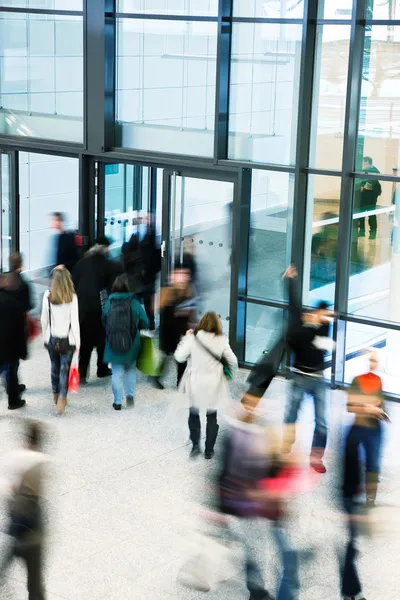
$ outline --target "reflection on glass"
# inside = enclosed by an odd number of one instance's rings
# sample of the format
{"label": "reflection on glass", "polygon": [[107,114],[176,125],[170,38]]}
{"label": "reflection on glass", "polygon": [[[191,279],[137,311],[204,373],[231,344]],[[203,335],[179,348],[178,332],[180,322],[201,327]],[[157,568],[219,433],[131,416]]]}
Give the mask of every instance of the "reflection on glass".
{"label": "reflection on glass", "polygon": [[344,25],[325,25],[318,27],[314,79],[314,92],[310,160],[311,166],[323,169],[334,169],[341,170],[342,164],[343,142],[349,50],[350,26]]}
{"label": "reflection on glass", "polygon": [[175,260],[191,269],[194,262],[195,268],[194,280],[198,296],[200,312],[214,311],[220,316],[225,336],[229,334],[232,233],[231,214],[234,186],[232,182],[217,181],[184,177],[176,177],[175,195],[170,199],[175,205],[175,230],[171,232],[173,236],[171,252],[175,252]]}
{"label": "reflection on glass", "polygon": [[117,12],[137,14],[143,13],[154,14],[201,16],[218,16],[218,0],[190,0],[190,3],[186,0],[117,0]]}
{"label": "reflection on glass", "polygon": [[303,18],[304,8],[304,0],[233,0],[233,16],[240,17],[276,18],[299,19]]}
{"label": "reflection on glass", "polygon": [[12,216],[11,207],[10,178],[10,162],[8,154],[0,154],[0,196],[1,200],[0,227],[0,271],[8,271],[9,267],[9,259],[12,247],[12,233],[11,220]]}
{"label": "reflection on glass", "polygon": [[229,158],[267,163],[293,164],[295,159],[302,27],[298,25],[290,25],[246,23],[235,23],[233,27],[233,38],[231,74],[230,117]]}
{"label": "reflection on glass", "polygon": [[400,17],[400,4],[399,0],[366,0],[366,17],[370,19],[394,20],[398,20]]}
{"label": "reflection on glass", "polygon": [[352,235],[352,270],[349,286],[349,312],[381,320],[400,321],[400,290],[397,283],[400,278],[400,250],[399,237],[400,197],[398,193],[398,187],[395,182],[379,181],[379,175],[374,164],[370,164],[371,157],[364,157],[365,178],[355,180],[355,189]]}
{"label": "reflection on glass", "polygon": [[306,233],[305,264],[305,304],[314,305],[319,299],[334,304],[336,276],[336,268],[338,249],[338,237],[341,181],[339,177],[310,176],[308,183],[308,203]]}
{"label": "reflection on glass", "polygon": [[318,18],[323,19],[352,19],[352,12],[353,0],[320,0],[318,3]]}
{"label": "reflection on glass", "polygon": [[214,140],[217,23],[131,19],[119,19],[117,33],[117,101],[116,112],[117,126],[116,131],[117,145],[161,152],[173,152],[191,155],[212,156]]}
{"label": "reflection on glass", "polygon": [[246,309],[246,338],[245,361],[251,363],[256,363],[261,356],[263,352],[268,352],[274,345],[282,333],[284,324],[284,310],[265,306],[256,305],[248,303]]}
{"label": "reflection on glass", "polygon": [[80,11],[83,11],[83,0],[0,0],[0,7],[21,8],[29,8],[49,10]]}
{"label": "reflection on glass", "polygon": [[249,252],[248,281],[248,295],[276,300],[282,300],[285,294],[281,276],[290,261],[290,245],[291,235],[290,226],[291,220],[290,216],[293,202],[293,188],[294,178],[291,174],[259,170],[252,170],[251,222]]}
{"label": "reflection on glass", "polygon": [[400,332],[379,327],[349,322],[346,327],[346,346],[345,383],[351,383],[353,379],[363,373],[367,372],[368,364],[366,353],[369,348],[376,348],[378,359],[378,367],[377,374],[381,376],[383,385],[384,392],[398,394],[400,383],[400,372],[398,367],[400,359]]}
{"label": "reflection on glass", "polygon": [[82,142],[83,138],[83,17],[8,13],[0,13],[0,133],[3,134],[52,139],[71,142]]}
{"label": "reflection on glass", "polygon": [[387,174],[394,174],[399,165],[400,149],[400,66],[398,55],[400,36],[400,28],[391,26],[375,26],[367,27],[365,40],[359,128],[357,169],[361,169],[363,156],[368,156],[372,157],[380,172]]}

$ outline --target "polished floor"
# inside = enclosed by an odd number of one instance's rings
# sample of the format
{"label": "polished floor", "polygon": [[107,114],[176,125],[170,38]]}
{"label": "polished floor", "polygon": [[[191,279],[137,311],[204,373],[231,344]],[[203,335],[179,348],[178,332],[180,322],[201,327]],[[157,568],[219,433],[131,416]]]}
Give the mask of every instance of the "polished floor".
{"label": "polished floor", "polygon": [[[3,464],[7,453],[17,445],[20,417],[25,416],[42,420],[47,426],[50,453],[53,457],[52,475],[47,494],[49,540],[46,565],[47,600],[193,600],[206,597],[210,600],[246,600],[248,596],[240,570],[233,568],[230,580],[205,594],[179,585],[177,576],[188,554],[188,544],[196,528],[201,526],[201,502],[210,492],[217,462],[202,459],[195,462],[188,461],[189,446],[186,425],[186,400],[172,389],[173,373],[169,377],[170,388],[163,391],[153,390],[143,377],[139,377],[135,408],[113,412],[109,381],[92,378],[88,386],[71,399],[65,415],[60,418],[56,416],[49,389],[49,361],[39,341],[32,349],[30,361],[22,365],[22,378],[28,388],[26,409],[9,414],[4,392],[0,406],[0,450]],[[301,600],[339,600],[338,557],[344,548],[345,534],[340,514],[337,509],[337,479],[341,431],[348,418],[344,410],[344,396],[340,391],[331,394],[331,416],[332,428],[326,462],[329,472],[317,480],[312,490],[301,494],[292,501],[292,537],[294,546],[315,550],[314,558],[301,566]],[[360,539],[360,570],[367,600],[399,600],[400,582],[398,563],[400,541],[397,511],[400,511],[400,461],[398,447],[400,424],[400,405],[390,404],[393,423],[386,431],[384,466],[379,501],[390,506],[391,524],[373,537]],[[18,562],[11,569],[5,586],[1,591],[1,600],[27,600],[25,571]],[[266,530],[262,556],[267,587],[274,593],[280,568],[275,548]],[[269,419],[278,421],[281,417],[288,383],[277,380],[262,403]],[[301,417],[300,451],[308,449],[312,426],[312,406],[306,401]],[[246,375],[241,373],[233,387],[233,397],[239,397]],[[5,535],[0,535],[0,552],[4,551],[8,540]],[[0,517],[4,530],[6,511],[2,503]]]}

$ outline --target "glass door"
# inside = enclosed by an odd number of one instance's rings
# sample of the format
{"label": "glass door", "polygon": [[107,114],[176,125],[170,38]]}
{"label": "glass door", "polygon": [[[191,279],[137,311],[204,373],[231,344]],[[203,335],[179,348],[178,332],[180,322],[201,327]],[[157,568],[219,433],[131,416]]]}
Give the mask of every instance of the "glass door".
{"label": "glass door", "polygon": [[234,194],[234,181],[209,179],[200,175],[187,175],[181,172],[164,172],[163,235],[162,249],[163,261],[163,280],[165,284],[169,274],[173,268],[179,265],[188,267],[193,266],[193,278],[199,305],[200,314],[213,310],[220,316],[225,334],[229,335],[230,321],[231,287],[232,209]]}
{"label": "glass door", "polygon": [[11,165],[10,156],[5,153],[0,153],[0,197],[1,201],[0,222],[0,271],[8,271],[9,267],[9,258],[12,251],[12,213],[11,190]]}

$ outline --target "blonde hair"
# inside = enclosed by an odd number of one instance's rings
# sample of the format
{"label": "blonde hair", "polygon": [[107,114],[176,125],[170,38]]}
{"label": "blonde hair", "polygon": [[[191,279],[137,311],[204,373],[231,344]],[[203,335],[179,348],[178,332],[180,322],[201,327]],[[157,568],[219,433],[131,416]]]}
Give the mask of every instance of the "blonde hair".
{"label": "blonde hair", "polygon": [[51,303],[56,305],[73,303],[72,302],[75,291],[71,276],[67,269],[58,267],[53,271],[53,275],[49,297]]}
{"label": "blonde hair", "polygon": [[218,316],[215,312],[207,312],[201,319],[196,328],[195,332],[197,333],[202,330],[210,333],[214,333],[216,335],[222,335],[222,326],[220,320]]}

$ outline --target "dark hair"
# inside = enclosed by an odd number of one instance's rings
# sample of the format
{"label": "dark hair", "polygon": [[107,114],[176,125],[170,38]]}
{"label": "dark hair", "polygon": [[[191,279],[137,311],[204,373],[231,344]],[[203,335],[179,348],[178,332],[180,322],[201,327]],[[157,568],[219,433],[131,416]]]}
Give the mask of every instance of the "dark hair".
{"label": "dark hair", "polygon": [[196,328],[194,333],[198,333],[199,331],[203,331],[215,334],[216,335],[222,335],[222,326],[220,320],[218,316],[215,312],[207,312],[201,319]]}
{"label": "dark hair", "polygon": [[42,427],[39,422],[33,421],[26,421],[26,429],[25,434],[28,440],[29,446],[34,449],[38,449],[41,447],[43,440],[43,431]]}
{"label": "dark hair", "polygon": [[103,246],[108,247],[112,244],[111,243],[110,239],[105,236],[101,235],[99,235],[96,240],[96,244],[99,245]]}
{"label": "dark hair", "polygon": [[64,216],[63,213],[59,212],[53,212],[52,215],[52,217],[62,222],[63,224],[64,220]]}
{"label": "dark hair", "polygon": [[15,271],[22,267],[23,265],[23,257],[21,253],[17,252],[11,254],[9,262],[10,264],[10,269],[11,271]]}
{"label": "dark hair", "polygon": [[130,252],[138,250],[140,245],[139,237],[137,234],[133,234],[130,239],[127,245],[126,250]]}
{"label": "dark hair", "polygon": [[329,308],[329,303],[325,301],[321,301],[317,304],[316,309],[319,310],[328,310]]}
{"label": "dark hair", "polygon": [[368,156],[364,156],[363,158],[363,162],[366,162],[372,166],[373,164],[373,160],[372,158]]}
{"label": "dark hair", "polygon": [[123,275],[119,275],[115,280],[112,287],[112,293],[125,293],[129,292],[129,285],[127,276],[124,273]]}

